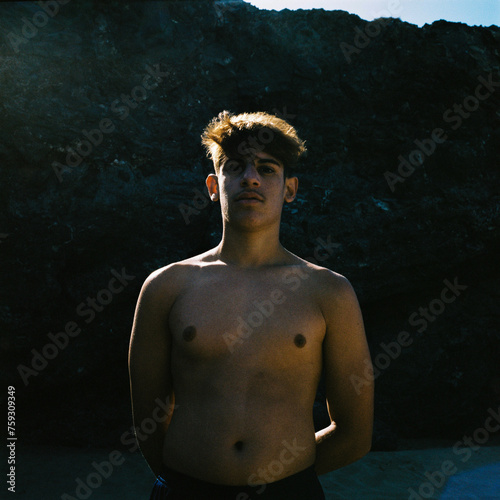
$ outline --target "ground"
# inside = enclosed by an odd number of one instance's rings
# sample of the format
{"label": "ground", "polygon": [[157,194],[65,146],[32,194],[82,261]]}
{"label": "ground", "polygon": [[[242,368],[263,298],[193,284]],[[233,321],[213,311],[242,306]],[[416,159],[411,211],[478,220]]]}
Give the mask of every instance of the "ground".
{"label": "ground", "polygon": [[[453,450],[454,442],[409,441],[405,444],[409,449],[392,452],[372,452],[358,462],[335,472],[320,477],[328,500],[400,500],[426,498],[446,500],[492,500],[500,498],[500,438],[490,440],[470,455],[464,453],[457,455]],[[16,493],[19,498],[43,500],[86,498],[93,500],[148,500],[154,478],[140,454],[109,449],[82,449],[62,447],[42,447],[28,446],[20,443],[17,450]],[[79,487],[79,480],[90,483],[90,490]],[[455,475],[449,476],[442,471],[453,470],[452,464],[456,469]],[[111,460],[118,464],[111,468],[103,463]],[[101,476],[97,473],[94,464],[101,465]],[[410,488],[423,496],[411,496]]]}

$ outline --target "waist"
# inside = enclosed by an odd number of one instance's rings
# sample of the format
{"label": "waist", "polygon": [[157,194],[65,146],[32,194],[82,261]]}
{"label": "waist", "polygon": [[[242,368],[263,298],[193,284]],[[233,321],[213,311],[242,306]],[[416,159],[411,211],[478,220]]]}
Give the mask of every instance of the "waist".
{"label": "waist", "polygon": [[233,485],[220,484],[196,478],[166,466],[165,465],[158,479],[163,484],[174,492],[183,492],[183,498],[190,499],[216,498],[220,500],[241,498],[265,500],[266,498],[291,500],[308,498],[312,499],[323,498],[322,490],[313,465],[280,480],[267,482],[265,475],[269,480],[269,472],[265,473],[263,467],[260,473],[256,472],[254,477],[250,476],[247,484]]}
{"label": "waist", "polygon": [[[193,427],[182,432],[175,428],[168,428],[165,438],[163,452],[163,460],[165,465],[180,472],[217,484],[236,485],[246,484],[250,481],[256,484],[264,482],[271,483],[296,473],[308,467],[315,461],[316,445],[313,424],[305,426],[283,426],[271,432],[265,425],[252,431],[240,432],[227,431],[216,429],[207,430]],[[293,433],[283,430],[293,428]]]}

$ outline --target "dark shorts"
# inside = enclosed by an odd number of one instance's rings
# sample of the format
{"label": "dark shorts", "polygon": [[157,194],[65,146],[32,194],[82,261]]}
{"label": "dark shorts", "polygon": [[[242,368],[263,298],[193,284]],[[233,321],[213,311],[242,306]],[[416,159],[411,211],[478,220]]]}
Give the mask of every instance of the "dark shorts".
{"label": "dark shorts", "polygon": [[324,493],[313,466],[285,478],[268,484],[252,486],[246,485],[242,486],[220,485],[200,480],[167,468],[158,476],[149,500],[278,500],[325,500]]}

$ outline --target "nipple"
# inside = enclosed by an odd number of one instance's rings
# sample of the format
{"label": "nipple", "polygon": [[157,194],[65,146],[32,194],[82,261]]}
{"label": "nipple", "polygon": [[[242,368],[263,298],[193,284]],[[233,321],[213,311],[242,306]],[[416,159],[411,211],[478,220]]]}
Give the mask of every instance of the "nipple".
{"label": "nipple", "polygon": [[306,343],[306,338],[301,334],[297,334],[294,339],[294,342],[297,347],[300,348],[304,347]]}

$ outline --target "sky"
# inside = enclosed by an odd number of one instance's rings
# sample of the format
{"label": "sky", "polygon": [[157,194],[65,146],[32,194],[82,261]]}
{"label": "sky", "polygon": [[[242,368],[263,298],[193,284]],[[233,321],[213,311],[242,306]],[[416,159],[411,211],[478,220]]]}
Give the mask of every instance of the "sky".
{"label": "sky", "polygon": [[291,9],[305,9],[322,8],[326,10],[344,10],[358,15],[363,19],[370,21],[379,17],[398,17],[405,21],[421,26],[428,24],[440,19],[455,22],[461,22],[471,25],[489,26],[493,24],[500,26],[500,0],[245,0],[261,9],[281,10],[286,8]]}

